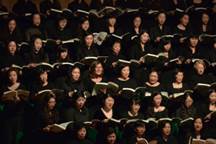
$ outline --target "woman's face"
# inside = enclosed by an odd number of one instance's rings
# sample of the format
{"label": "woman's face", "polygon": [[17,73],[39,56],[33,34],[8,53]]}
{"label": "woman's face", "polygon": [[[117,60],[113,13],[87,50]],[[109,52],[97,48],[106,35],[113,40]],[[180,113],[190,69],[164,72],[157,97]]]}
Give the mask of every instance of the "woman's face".
{"label": "woman's face", "polygon": [[140,104],[133,103],[131,107],[131,109],[134,113],[138,113],[140,109]]}
{"label": "woman's face", "polygon": [[213,93],[210,93],[209,97],[210,103],[211,103],[215,104],[216,102],[216,92],[211,92]]}
{"label": "woman's face", "polygon": [[149,80],[150,84],[154,84],[158,82],[158,76],[157,72],[151,72],[149,76]]}
{"label": "woman's face", "polygon": [[94,41],[94,39],[93,35],[87,35],[85,38],[85,43],[87,47],[91,47]]}
{"label": "woman's face", "polygon": [[84,140],[86,136],[87,130],[86,132],[86,128],[82,128],[77,132],[77,136],[79,140]]}
{"label": "woman's face", "polygon": [[101,63],[100,63],[96,65],[95,70],[95,74],[99,76],[101,76],[103,73],[103,67]]}
{"label": "woman's face", "polygon": [[149,40],[149,34],[146,32],[142,34],[140,38],[142,44],[146,44]]}
{"label": "woman's face", "polygon": [[64,29],[67,25],[67,19],[62,19],[61,21],[60,19],[58,24],[60,29]]}
{"label": "woman's face", "polygon": [[206,25],[208,24],[209,20],[209,16],[208,15],[204,13],[202,16],[202,23]]}
{"label": "woman's face", "polygon": [[200,132],[201,131],[203,127],[203,123],[201,118],[197,118],[194,122],[194,128],[196,132]]}
{"label": "woman's face", "polygon": [[162,25],[165,23],[166,19],[166,15],[164,13],[160,13],[158,16],[158,22],[161,26]]}
{"label": "woman's face", "polygon": [[36,38],[34,42],[34,47],[37,52],[39,52],[42,47],[42,40],[40,38]]}
{"label": "woman's face", "polygon": [[80,69],[78,68],[74,68],[72,71],[72,79],[76,81],[78,81],[80,78]]}
{"label": "woman's face", "polygon": [[191,107],[193,103],[193,99],[189,96],[187,96],[185,100],[185,105],[188,109],[189,108]]}
{"label": "woman's face", "polygon": [[10,54],[14,55],[16,51],[17,47],[16,42],[15,41],[11,41],[8,45],[8,50]]}
{"label": "woman's face", "polygon": [[50,98],[48,102],[48,107],[50,110],[54,109],[56,105],[56,101],[55,98]]}
{"label": "woman's face", "polygon": [[134,26],[135,28],[139,28],[141,25],[142,21],[141,17],[135,17],[133,21]]}
{"label": "woman's face", "polygon": [[113,107],[114,103],[114,99],[111,97],[107,97],[105,100],[105,106],[104,104],[105,108],[108,108],[106,109],[111,110]]}
{"label": "woman's face", "polygon": [[87,31],[89,29],[90,25],[89,21],[87,20],[86,20],[81,24],[81,28],[85,31]]}
{"label": "woman's face", "polygon": [[165,45],[164,44],[164,49],[166,52],[170,51],[171,47],[171,43],[170,42],[168,43]]}
{"label": "woman's face", "polygon": [[129,78],[130,70],[129,66],[125,66],[127,67],[122,68],[121,72],[121,76],[124,80],[125,79]]}
{"label": "woman's face", "polygon": [[197,63],[196,65],[195,63],[195,68],[198,75],[203,75],[205,71],[205,66],[203,64],[199,63]]}
{"label": "woman's face", "polygon": [[162,101],[162,97],[159,93],[158,95],[154,96],[153,101],[155,106],[160,106]]}
{"label": "woman's face", "polygon": [[216,42],[214,42],[213,47],[215,50],[216,48]]}
{"label": "woman's face", "polygon": [[120,53],[121,48],[121,44],[119,42],[115,42],[113,45],[113,49],[112,47],[114,53],[117,55]]}
{"label": "woman's face", "polygon": [[171,134],[171,127],[170,123],[166,123],[162,130],[163,134],[163,135],[168,136]]}
{"label": "woman's face", "polygon": [[16,21],[14,20],[10,20],[8,24],[8,28],[10,32],[13,32],[16,28]]}
{"label": "woman's face", "polygon": [[189,41],[190,41],[190,45],[193,47],[196,47],[197,46],[199,41],[198,38],[190,38]]}
{"label": "woman's face", "polygon": [[45,72],[42,72],[40,75],[40,80],[44,83],[48,81],[48,74],[45,70]]}
{"label": "woman's face", "polygon": [[182,83],[184,76],[183,72],[178,72],[175,77],[175,81],[178,83]]}
{"label": "woman's face", "polygon": [[115,144],[116,140],[116,134],[114,133],[112,133],[108,135],[107,138],[107,144]]}
{"label": "woman's face", "polygon": [[84,97],[79,97],[76,101],[76,106],[78,109],[82,109],[84,107],[86,100]]}
{"label": "woman's face", "polygon": [[189,15],[184,15],[181,19],[181,23],[183,26],[187,26],[189,22]]}
{"label": "woman's face", "polygon": [[39,14],[35,14],[34,16],[33,14],[33,24],[36,26],[40,26],[41,22],[41,18]]}
{"label": "woman's face", "polygon": [[9,75],[9,79],[12,84],[15,84],[17,82],[18,78],[17,72],[15,71],[10,71]]}
{"label": "woman's face", "polygon": [[108,20],[109,26],[115,26],[116,22],[116,18],[112,17],[114,18],[109,18]]}
{"label": "woman's face", "polygon": [[63,60],[67,58],[68,54],[68,52],[66,51],[64,51],[60,53],[60,58],[63,59]]}
{"label": "woman's face", "polygon": [[146,130],[145,126],[139,126],[137,127],[136,127],[135,131],[137,136],[140,137],[142,137],[144,134]]}

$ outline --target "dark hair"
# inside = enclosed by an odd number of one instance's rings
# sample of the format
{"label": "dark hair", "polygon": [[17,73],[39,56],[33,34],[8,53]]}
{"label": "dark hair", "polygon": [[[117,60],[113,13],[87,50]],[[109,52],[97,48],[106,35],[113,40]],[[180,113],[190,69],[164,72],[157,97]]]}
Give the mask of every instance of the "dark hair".
{"label": "dark hair", "polygon": [[168,124],[171,126],[172,126],[170,121],[168,120],[161,120],[163,121],[159,121],[158,126],[158,127],[160,134],[163,134],[163,129],[167,123]]}
{"label": "dark hair", "polygon": [[135,18],[141,18],[142,21],[142,16],[140,14],[136,14],[133,16],[133,20],[135,20]]}
{"label": "dark hair", "polygon": [[[70,57],[68,52],[68,49],[61,46],[59,47],[59,50],[58,50],[58,58],[60,58],[61,53],[66,52],[68,53],[67,57],[66,57],[66,61],[69,61]],[[60,60],[60,59],[59,60]]]}
{"label": "dark hair", "polygon": [[17,24],[17,21],[15,17],[13,16],[12,16],[8,19],[7,23],[8,21],[7,25],[10,23],[8,22],[15,21]]}
{"label": "dark hair", "polygon": [[116,133],[114,129],[112,127],[108,127],[105,131],[105,135],[107,136],[113,133]]}
{"label": "dark hair", "polygon": [[114,103],[115,101],[114,97],[110,94],[108,93],[109,94],[104,94],[102,100],[102,104],[101,102],[102,106],[101,104],[102,108],[105,104],[106,99],[110,97],[114,99]]}
{"label": "dark hair", "polygon": [[73,95],[73,100],[75,101],[79,98],[81,97],[86,98],[84,94],[84,92],[80,91],[75,91]]}
{"label": "dark hair", "polygon": [[51,98],[57,99],[56,98],[56,97],[54,93],[52,92],[48,92],[44,97],[44,99],[43,99],[46,105],[48,102]]}
{"label": "dark hair", "polygon": [[141,35],[145,33],[149,34],[149,31],[145,29],[142,29],[142,30],[139,35],[140,38],[141,36]]}
{"label": "dark hair", "polygon": [[68,125],[66,128],[66,132],[69,139],[74,138],[78,137],[77,136],[78,131],[83,128],[86,128],[85,124],[81,122],[77,122],[73,123],[73,122],[69,124]]}
{"label": "dark hair", "polygon": [[140,127],[145,127],[146,126],[144,122],[143,121],[139,121],[139,119],[135,124],[134,126],[135,128]]}
{"label": "dark hair", "polygon": [[151,94],[152,100],[155,96],[160,95],[162,94],[159,92],[154,92]]}
{"label": "dark hair", "polygon": [[181,19],[185,16],[189,16],[190,17],[188,13],[182,13],[179,18],[179,21],[181,21]]}
{"label": "dark hair", "polygon": [[162,48],[166,45],[172,42],[171,41],[170,39],[161,39],[160,44],[161,48]]}
{"label": "dark hair", "polygon": [[80,22],[80,24],[83,24],[85,21],[89,21],[89,18],[87,17],[81,17]]}
{"label": "dark hair", "polygon": [[120,43],[121,46],[121,40],[116,38],[116,40],[115,38],[112,44],[112,49],[115,43]]}
{"label": "dark hair", "polygon": [[[105,144],[107,141],[107,137],[112,134],[114,133],[116,136],[116,132],[114,128],[112,127],[108,127],[105,129],[104,136],[104,140]],[[116,139],[117,139],[117,138],[116,137]]]}
{"label": "dark hair", "polygon": [[85,31],[84,36],[84,38],[90,35],[94,36],[93,35],[93,34],[90,30],[86,30],[88,31]]}
{"label": "dark hair", "polygon": [[74,122],[74,130],[75,134],[74,132],[75,136],[76,136],[79,130],[81,130],[83,128],[87,129],[86,128],[84,124],[85,123],[80,122],[76,122],[75,124]]}
{"label": "dark hair", "polygon": [[140,99],[135,97],[136,98],[132,98],[130,101],[130,106],[134,105],[132,104],[137,104],[141,105],[141,100]]}

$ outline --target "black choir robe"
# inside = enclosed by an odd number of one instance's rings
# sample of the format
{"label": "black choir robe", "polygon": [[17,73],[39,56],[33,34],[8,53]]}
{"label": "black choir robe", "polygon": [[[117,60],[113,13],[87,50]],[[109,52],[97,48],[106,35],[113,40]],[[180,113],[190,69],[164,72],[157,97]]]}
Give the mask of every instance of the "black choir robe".
{"label": "black choir robe", "polygon": [[157,140],[157,144],[178,144],[178,143],[175,137],[171,135],[170,135],[167,140],[167,141],[164,140],[162,136],[159,136],[155,139]]}
{"label": "black choir robe", "polygon": [[17,53],[14,55],[12,55],[8,53],[4,55],[1,59],[0,68],[3,68],[12,66],[14,64],[15,65],[22,66],[23,65],[23,61],[22,57],[18,54]]}
{"label": "black choir robe", "polygon": [[105,74],[108,79],[114,79],[116,76],[118,72],[117,71],[115,68],[116,67],[113,67],[112,63],[116,62],[120,59],[124,59],[123,60],[127,58],[124,56],[125,55],[119,54],[117,55],[112,52],[108,55],[108,58],[105,64]]}
{"label": "black choir robe", "polygon": [[177,109],[176,113],[176,117],[178,117],[182,119],[186,119],[190,117],[195,117],[197,113],[197,110],[195,106],[193,104],[191,107],[187,108],[186,109],[185,105],[183,105],[178,109]]}
{"label": "black choir robe", "polygon": [[216,49],[215,48],[211,48],[207,54],[206,54],[205,58],[212,63],[215,62],[216,62]]}
{"label": "black choir robe", "polygon": [[151,94],[156,92],[160,92],[164,90],[164,86],[161,84],[157,85],[159,86],[154,87],[150,86],[145,83],[144,86],[145,88],[146,86],[146,91],[151,93]]}
{"label": "black choir robe", "polygon": [[95,0],[93,1],[92,1],[90,5],[91,9],[95,9],[99,10],[105,7],[106,6],[113,6],[113,4],[112,0]]}
{"label": "black choir robe", "polygon": [[[14,144],[16,140],[17,133],[19,132],[23,132],[24,128],[23,122],[24,122],[25,111],[26,103],[25,101],[21,101],[17,103],[8,101],[8,102],[0,103],[4,105],[4,109],[1,113],[1,123],[0,125],[1,129],[0,129],[2,136],[2,140],[1,138],[2,143],[7,144]],[[1,95],[5,92],[10,90],[9,88],[8,90],[8,84],[1,88],[0,96]],[[20,86],[15,90],[21,89],[25,90],[25,88],[21,83]]]}
{"label": "black choir robe", "polygon": [[14,31],[10,32],[8,28],[3,29],[3,31],[4,35],[0,36],[1,41],[4,41],[2,42],[7,43],[9,41],[13,40],[17,42],[18,43],[22,42],[24,40],[23,37],[25,35],[23,35],[18,27],[16,27]]}
{"label": "black choir robe", "polygon": [[128,114],[128,111],[126,111],[119,114],[120,119],[121,118],[132,119],[144,119],[145,118],[143,114],[140,112],[139,112],[137,116],[132,116]]}
{"label": "black choir robe", "polygon": [[42,49],[37,53],[36,53],[32,50],[30,53],[25,55],[25,60],[26,64],[33,63],[48,62],[49,61],[48,56]]}
{"label": "black choir robe", "polygon": [[44,28],[42,24],[40,26],[36,26],[34,25],[30,27],[30,28],[26,30],[25,35],[25,40],[29,42],[30,42],[34,39],[32,38],[39,37],[43,39],[46,39],[46,33]]}
{"label": "black choir robe", "polygon": [[93,144],[90,140],[86,139],[82,140],[75,139],[70,141],[69,141],[65,144]]}
{"label": "black choir robe", "polygon": [[130,59],[134,59],[138,60],[143,56],[148,53],[154,53],[154,50],[152,46],[150,45],[152,44],[147,43],[144,47],[144,48],[143,50],[140,43],[135,44],[137,45],[132,46],[130,50],[128,51],[130,52],[129,55]]}
{"label": "black choir robe", "polygon": [[82,91],[85,90],[84,85],[82,80],[80,80],[76,81],[71,78],[72,77],[67,76],[67,77],[58,78],[55,83],[56,83],[56,87],[63,90],[67,93],[74,90]]}
{"label": "black choir robe", "polygon": [[43,14],[47,14],[47,10],[48,12],[51,8],[56,9],[61,9],[61,6],[58,0],[43,0],[45,1],[41,1],[40,4],[40,12]]}
{"label": "black choir robe", "polygon": [[164,35],[169,35],[171,32],[170,28],[168,26],[164,25],[161,30],[160,27],[157,25],[153,27],[150,29],[150,36],[152,41],[155,41],[157,37],[160,37]]}
{"label": "black choir robe", "polygon": [[58,124],[59,124],[60,120],[60,116],[59,112],[56,107],[52,110],[48,110],[45,108],[40,108],[42,109],[38,109],[37,120],[37,125],[36,123],[37,129],[36,128],[37,132],[35,135],[35,143],[41,143],[54,144],[58,144],[60,141],[60,137],[61,135],[57,133],[48,132],[44,132],[43,129],[44,128],[49,125]]}
{"label": "black choir robe", "polygon": [[99,56],[99,53],[97,47],[96,48],[93,44],[89,49],[86,45],[82,45],[78,48],[77,53],[77,60],[80,60],[84,58],[84,57],[91,56],[97,56],[95,57]]}
{"label": "black choir robe", "polygon": [[79,9],[84,10],[89,10],[89,5],[83,0],[80,2],[80,0],[74,0],[76,1],[72,1],[70,4],[69,2],[68,9],[72,10],[72,12],[74,12]]}
{"label": "black choir robe", "polygon": [[32,14],[37,12],[37,10],[36,5],[30,0],[25,1],[27,0],[18,0],[14,5],[12,9],[13,12],[21,16],[25,16],[23,15],[27,13],[32,13]]}
{"label": "black choir robe", "polygon": [[85,107],[80,110],[71,107],[71,108],[66,109],[63,113],[63,117],[62,121],[65,122],[71,121],[78,122],[85,122],[90,120],[90,115],[89,110]]}

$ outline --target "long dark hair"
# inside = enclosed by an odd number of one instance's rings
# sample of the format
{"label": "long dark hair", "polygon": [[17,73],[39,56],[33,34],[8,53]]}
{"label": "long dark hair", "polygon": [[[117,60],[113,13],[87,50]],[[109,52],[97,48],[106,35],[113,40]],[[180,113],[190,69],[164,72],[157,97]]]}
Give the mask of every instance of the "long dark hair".
{"label": "long dark hair", "polygon": [[52,98],[54,98],[56,102],[56,97],[54,93],[51,92],[46,95],[45,96],[43,100],[42,110],[43,116],[44,119],[47,124],[53,124],[58,122],[59,120],[59,114],[55,105],[55,108],[53,110],[49,110],[48,105],[48,101]]}

